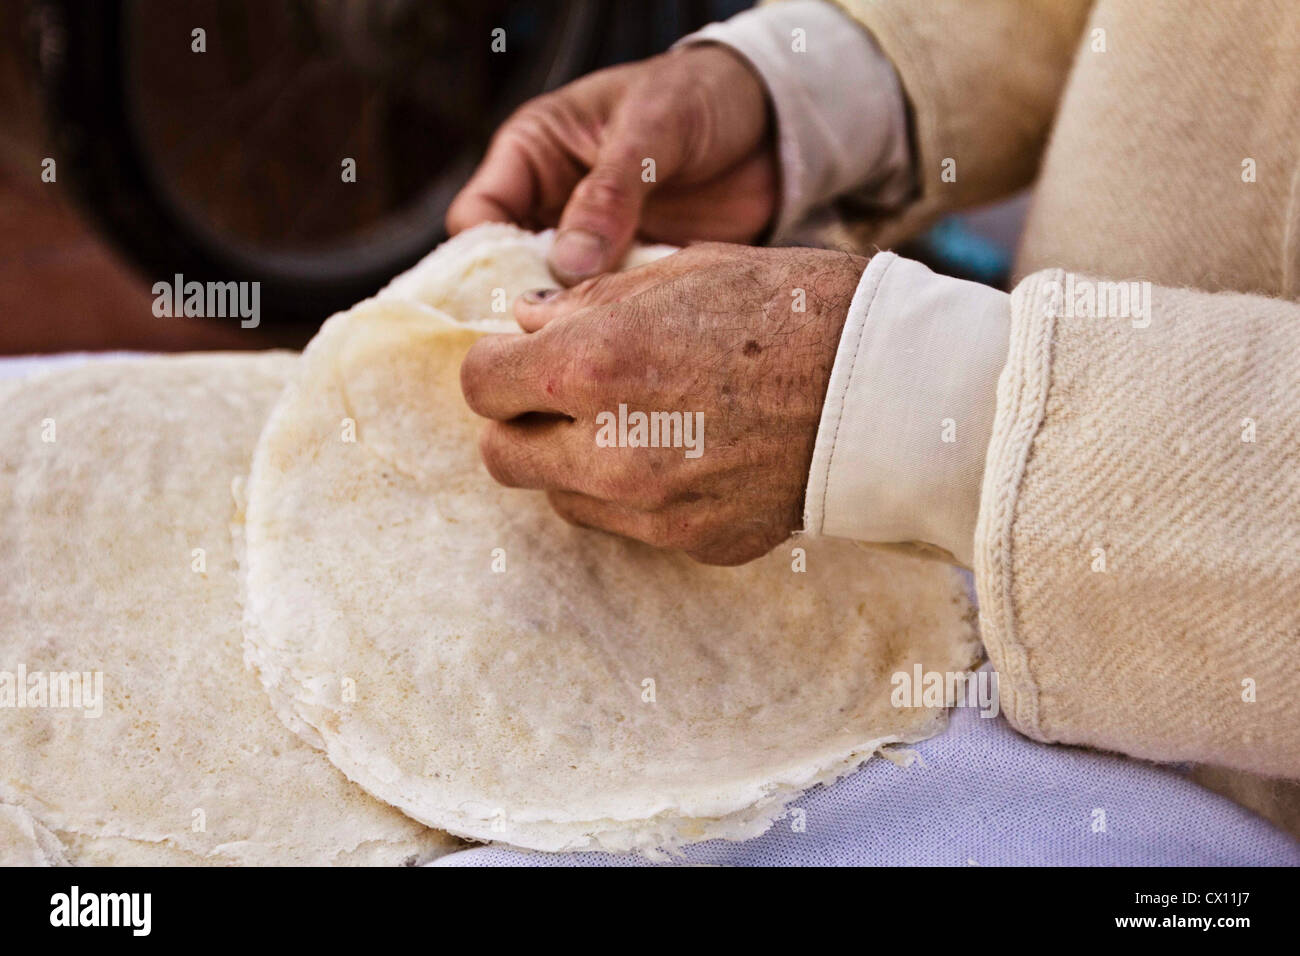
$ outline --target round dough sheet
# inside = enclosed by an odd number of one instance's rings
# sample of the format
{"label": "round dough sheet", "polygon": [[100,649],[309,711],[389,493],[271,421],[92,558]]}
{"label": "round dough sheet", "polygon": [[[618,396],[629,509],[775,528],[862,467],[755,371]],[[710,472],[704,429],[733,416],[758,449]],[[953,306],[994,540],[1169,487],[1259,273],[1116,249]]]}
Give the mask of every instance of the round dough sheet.
{"label": "round dough sheet", "polygon": [[237,567],[231,531],[238,512],[231,482],[243,480],[262,423],[298,359],[284,352],[256,356],[214,355],[99,362],[5,385],[0,460],[0,633],[0,714],[0,828],[27,839],[14,854],[84,865],[409,863],[438,857],[456,843],[373,799],[283,726],[242,658]]}
{"label": "round dough sheet", "polygon": [[[330,320],[304,354],[299,377],[284,393],[259,441],[248,489],[245,644],[284,720],[320,747],[351,779],[417,819],[468,837],[548,850],[591,848],[651,850],[714,837],[743,838],[762,832],[800,790],[846,773],[889,743],[917,741],[942,729],[943,710],[892,706],[890,677],[899,670],[961,671],[975,663],[979,648],[960,574],[938,562],[869,550],[844,541],[793,539],[760,560],[735,568],[711,567],[614,536],[569,526],[551,511],[543,495],[495,485],[477,458],[477,421],[459,394],[459,364],[482,329],[465,325],[490,313],[481,301],[466,299],[456,271],[473,276],[481,295],[512,282],[496,260],[498,231],[472,249],[470,233],[453,256],[425,260],[418,302],[390,291]],[[530,270],[543,270],[544,245],[536,243]]]}

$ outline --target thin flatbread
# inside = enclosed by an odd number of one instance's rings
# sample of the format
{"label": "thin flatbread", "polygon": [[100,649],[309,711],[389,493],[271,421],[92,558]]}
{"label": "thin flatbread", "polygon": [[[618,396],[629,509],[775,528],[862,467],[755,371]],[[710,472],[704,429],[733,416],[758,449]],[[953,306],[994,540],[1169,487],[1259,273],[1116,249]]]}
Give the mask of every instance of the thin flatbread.
{"label": "thin flatbread", "polygon": [[[472,228],[445,242],[416,266],[393,279],[376,297],[427,304],[455,318],[458,323],[485,331],[520,331],[511,314],[512,301],[527,291],[558,286],[544,259],[554,239],[554,230],[533,233],[508,224],[491,223]],[[677,251],[673,246],[636,244],[621,263],[624,270],[644,265]]]}
{"label": "thin flatbread", "polygon": [[[844,541],[795,539],[744,567],[721,568],[562,522],[539,493],[507,489],[492,482],[477,457],[478,422],[460,397],[458,365],[492,313],[484,297],[496,288],[536,285],[545,246],[535,243],[528,280],[517,282],[519,241],[500,265],[494,229],[474,250],[469,233],[444,261],[440,250],[381,296],[330,320],[305,351],[299,374],[278,403],[259,442],[249,483],[246,522],[246,647],[284,720],[317,745],[354,781],[417,819],[467,837],[544,850],[669,848],[713,837],[742,839],[764,831],[798,792],[848,772],[888,744],[924,739],[943,727],[943,709],[891,705],[891,676],[900,671],[964,672],[980,654],[960,574],[938,562],[866,550]],[[457,275],[468,275],[480,298],[466,298]]]}
{"label": "thin flatbread", "polygon": [[231,481],[243,477],[264,418],[298,359],[285,352],[259,355],[206,355],[95,363],[4,385],[5,414],[0,425],[0,672],[0,706],[0,802],[9,806],[9,831],[18,835],[30,817],[37,849],[52,863],[60,840],[72,864],[392,864],[424,861],[444,853],[455,844],[367,795],[278,722],[255,675],[244,667],[232,523],[239,517]]}
{"label": "thin flatbread", "polygon": [[65,849],[59,839],[22,807],[8,804],[0,804],[0,867],[48,867],[69,865]]}

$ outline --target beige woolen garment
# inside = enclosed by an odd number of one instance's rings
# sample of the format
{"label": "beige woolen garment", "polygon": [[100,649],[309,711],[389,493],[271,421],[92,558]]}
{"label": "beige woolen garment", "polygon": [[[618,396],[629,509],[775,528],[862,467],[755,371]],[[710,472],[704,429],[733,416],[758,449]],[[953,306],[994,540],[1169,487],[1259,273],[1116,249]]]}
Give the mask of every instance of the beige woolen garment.
{"label": "beige woolen garment", "polygon": [[[1017,270],[1026,279],[1013,295],[1012,338],[983,485],[975,558],[984,640],[1001,674],[1004,708],[1017,728],[1038,739],[1093,745],[1149,758],[1219,765],[1200,778],[1295,830],[1300,830],[1300,793],[1294,784],[1244,781],[1239,770],[1274,778],[1300,778],[1300,703],[1287,683],[1300,669],[1300,304],[1300,4],[1278,2],[987,2],[842,2],[866,26],[897,69],[913,113],[920,196],[899,218],[866,223],[858,238],[885,244],[946,210],[995,198],[1027,183],[1042,164]],[[1057,270],[1153,282],[1150,326],[1136,329],[1128,319],[1053,318],[1044,304]],[[944,182],[943,160],[952,159],[956,181]]]}
{"label": "beige woolen garment", "polygon": [[915,233],[944,212],[997,199],[1029,184],[1034,178],[1090,4],[1080,0],[836,0],[841,7],[868,29],[899,75],[910,109],[918,195],[898,212],[883,207],[870,189],[840,200],[841,211],[857,222],[849,226],[849,235],[862,246],[886,248]]}

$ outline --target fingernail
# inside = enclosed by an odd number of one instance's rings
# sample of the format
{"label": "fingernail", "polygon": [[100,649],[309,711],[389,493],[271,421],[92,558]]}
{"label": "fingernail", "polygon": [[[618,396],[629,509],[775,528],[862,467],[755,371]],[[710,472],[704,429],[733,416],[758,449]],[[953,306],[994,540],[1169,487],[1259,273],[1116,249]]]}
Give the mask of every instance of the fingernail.
{"label": "fingernail", "polygon": [[555,241],[551,256],[551,262],[556,271],[570,278],[585,278],[595,274],[601,270],[606,244],[602,238],[585,230],[569,229],[559,233]]}
{"label": "fingernail", "polygon": [[539,288],[530,290],[524,293],[522,297],[524,301],[530,304],[542,304],[557,294],[560,290],[556,288]]}

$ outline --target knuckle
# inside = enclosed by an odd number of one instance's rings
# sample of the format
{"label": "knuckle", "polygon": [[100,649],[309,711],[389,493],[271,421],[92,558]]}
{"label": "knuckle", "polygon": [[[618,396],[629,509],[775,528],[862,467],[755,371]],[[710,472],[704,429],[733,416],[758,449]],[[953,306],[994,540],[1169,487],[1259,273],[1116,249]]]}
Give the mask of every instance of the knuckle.
{"label": "knuckle", "polygon": [[614,284],[613,279],[614,273],[603,273],[585,280],[562,294],[570,297],[570,301],[588,305],[600,302],[610,297]]}
{"label": "knuckle", "polygon": [[676,498],[669,484],[663,480],[654,479],[647,482],[642,482],[637,496],[639,505],[645,510],[658,512],[668,507]]}
{"label": "knuckle", "polygon": [[574,352],[565,369],[566,382],[575,392],[586,395],[598,404],[605,399],[609,391],[620,382],[620,370],[617,354],[603,347],[601,343],[589,343]]}
{"label": "knuckle", "polygon": [[704,530],[698,525],[692,525],[686,528],[680,529],[675,540],[675,547],[687,551],[707,547],[708,543],[708,537]]}
{"label": "knuckle", "polygon": [[492,140],[491,148],[516,151],[528,156],[547,155],[562,137],[559,132],[562,122],[564,104],[556,94],[547,94],[525,103],[516,110],[497,131]]}
{"label": "knuckle", "polygon": [[635,482],[631,481],[629,476],[621,463],[609,463],[594,476],[593,489],[597,497],[609,501],[621,504],[627,504],[631,495],[635,492]]}
{"label": "knuckle", "polygon": [[723,546],[705,545],[697,547],[684,549],[688,556],[698,563],[715,566],[734,566],[744,563],[744,560],[737,560],[730,548]]}
{"label": "knuckle", "polygon": [[612,207],[624,207],[633,200],[630,192],[615,170],[608,167],[594,172],[581,182],[574,192],[574,202],[582,207],[601,210]]}
{"label": "knuckle", "polygon": [[672,522],[666,515],[659,513],[652,513],[643,516],[642,525],[643,534],[642,539],[647,543],[660,548],[672,547]]}
{"label": "knuckle", "polygon": [[447,211],[445,220],[448,231],[454,234],[462,230],[470,225],[468,209],[468,197],[465,192],[461,192],[454,198]]}
{"label": "knuckle", "polygon": [[602,273],[585,280],[554,297],[547,304],[568,314],[602,305],[611,305],[619,302],[627,282],[626,278],[618,273]]}
{"label": "knuckle", "polygon": [[647,457],[637,459],[637,469],[639,473],[635,498],[638,507],[649,512],[667,512],[675,505],[692,501],[690,489],[682,479],[676,467],[662,456],[647,450],[640,450],[639,454]]}
{"label": "knuckle", "polygon": [[484,382],[487,366],[485,350],[480,348],[481,340],[466,354],[460,369],[460,381],[462,394],[471,411],[479,415],[485,415],[484,397],[486,393]]}
{"label": "knuckle", "polygon": [[744,249],[734,244],[715,241],[702,241],[704,242],[693,243],[683,250],[683,254],[687,254],[691,257],[712,260],[722,257],[730,257],[735,255],[738,249]]}
{"label": "knuckle", "polygon": [[501,428],[493,423],[484,427],[480,435],[479,444],[480,457],[487,471],[494,481],[508,487],[514,487],[516,481],[508,444]]}
{"label": "knuckle", "polygon": [[638,511],[649,511],[644,500],[646,485],[644,473],[637,459],[625,449],[600,449],[608,453],[595,477],[596,496]]}
{"label": "knuckle", "polygon": [[570,524],[577,526],[581,525],[577,512],[572,502],[567,496],[555,491],[547,492],[548,502],[557,515]]}
{"label": "knuckle", "polygon": [[715,549],[685,549],[685,552],[690,558],[698,563],[713,566],[731,566],[732,562],[727,561],[723,553]]}
{"label": "knuckle", "polygon": [[745,564],[765,555],[773,547],[754,535],[749,535],[738,538],[729,538],[701,541],[685,549],[688,556],[700,563],[717,566],[733,567]]}
{"label": "knuckle", "polygon": [[508,118],[501,128],[501,135],[539,132],[547,128],[559,105],[559,96],[555,93],[546,93],[533,98],[520,105]]}
{"label": "knuckle", "polygon": [[666,64],[669,70],[659,69],[645,72],[630,86],[626,101],[626,109],[635,112],[638,130],[648,131],[649,135],[673,131],[684,125],[689,112],[683,109],[684,98],[698,87],[698,77],[691,75],[679,62]]}
{"label": "knuckle", "polygon": [[661,513],[655,516],[658,526],[659,539],[662,546],[687,551],[703,547],[705,543],[705,537],[700,521],[679,514]]}

